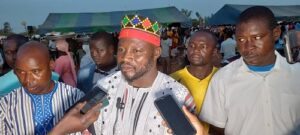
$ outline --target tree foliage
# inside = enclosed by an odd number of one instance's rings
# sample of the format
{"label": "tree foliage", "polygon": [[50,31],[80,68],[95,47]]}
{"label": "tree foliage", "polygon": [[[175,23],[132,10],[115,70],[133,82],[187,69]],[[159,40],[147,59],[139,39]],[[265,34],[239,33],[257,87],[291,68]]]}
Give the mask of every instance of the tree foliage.
{"label": "tree foliage", "polygon": [[12,29],[9,22],[4,22],[3,25],[3,29],[0,30],[0,35],[5,35],[6,36],[12,34]]}
{"label": "tree foliage", "polygon": [[181,9],[181,13],[188,17],[189,18],[191,18],[192,10],[185,9]]}
{"label": "tree foliage", "polygon": [[3,33],[6,34],[13,32],[12,31],[12,29],[9,22],[4,22],[3,27]]}

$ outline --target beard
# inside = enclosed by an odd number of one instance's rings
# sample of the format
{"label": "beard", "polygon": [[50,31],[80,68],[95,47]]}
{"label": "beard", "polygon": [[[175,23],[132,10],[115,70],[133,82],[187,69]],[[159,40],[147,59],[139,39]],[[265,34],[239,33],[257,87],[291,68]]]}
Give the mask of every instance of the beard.
{"label": "beard", "polygon": [[207,63],[203,61],[198,61],[200,62],[190,62],[190,65],[197,66],[203,66],[207,65]]}
{"label": "beard", "polygon": [[[133,66],[133,65],[129,63],[121,62],[119,65],[119,69],[121,69],[122,74],[128,82],[133,82],[135,80],[139,79],[144,76],[144,75],[150,71],[154,64],[154,62],[150,60],[149,62],[144,65],[143,65],[139,67]],[[129,72],[123,71],[122,67],[123,65],[130,66],[133,70],[134,71],[127,73]]]}
{"label": "beard", "polygon": [[197,59],[199,60],[193,60],[192,58],[188,57],[188,62],[189,60],[190,65],[197,66],[203,66],[208,64],[208,62],[207,62],[202,58]]}

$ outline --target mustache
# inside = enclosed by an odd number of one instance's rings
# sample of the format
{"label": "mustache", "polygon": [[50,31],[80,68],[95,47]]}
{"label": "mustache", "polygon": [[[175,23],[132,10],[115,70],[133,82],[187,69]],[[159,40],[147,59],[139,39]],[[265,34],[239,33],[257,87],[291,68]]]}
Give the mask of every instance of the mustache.
{"label": "mustache", "polygon": [[125,65],[133,67],[133,63],[132,65],[131,63],[122,61],[123,62],[121,62],[118,64],[119,66],[120,69],[123,65]]}

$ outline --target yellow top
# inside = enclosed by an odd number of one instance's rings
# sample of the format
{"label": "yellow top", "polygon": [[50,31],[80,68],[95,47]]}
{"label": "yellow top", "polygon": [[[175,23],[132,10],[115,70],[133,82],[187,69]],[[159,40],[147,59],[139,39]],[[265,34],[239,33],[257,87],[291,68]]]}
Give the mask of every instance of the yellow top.
{"label": "yellow top", "polygon": [[[200,113],[202,106],[206,93],[209,83],[213,75],[218,69],[215,67],[214,66],[212,71],[205,79],[201,80],[192,75],[187,69],[187,67],[184,68],[175,72],[169,75],[179,82],[185,86],[190,92],[194,99],[194,101],[196,105],[196,111],[197,115]],[[204,127],[207,132],[208,132],[208,124],[205,124],[204,122]]]}

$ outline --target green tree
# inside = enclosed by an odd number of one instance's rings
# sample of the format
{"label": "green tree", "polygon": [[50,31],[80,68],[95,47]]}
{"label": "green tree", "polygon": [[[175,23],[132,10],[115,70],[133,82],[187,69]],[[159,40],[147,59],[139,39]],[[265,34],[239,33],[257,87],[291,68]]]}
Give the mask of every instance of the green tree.
{"label": "green tree", "polygon": [[3,30],[4,35],[5,34],[8,34],[12,32],[12,29],[9,22],[4,22],[3,27],[4,25]]}
{"label": "green tree", "polygon": [[22,21],[21,24],[24,28],[25,31],[27,31],[27,25],[26,21]]}
{"label": "green tree", "polygon": [[186,17],[191,18],[192,10],[185,9],[181,9],[181,13],[185,15]]}
{"label": "green tree", "polygon": [[199,23],[200,27],[201,26],[205,25],[205,22],[203,18],[200,14],[201,13],[197,12],[195,14]]}

